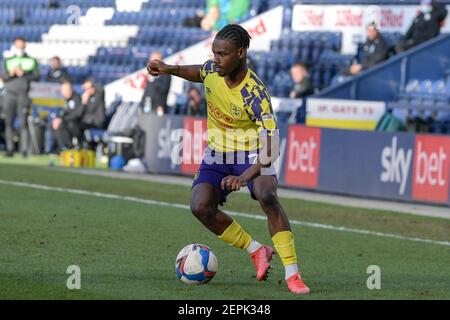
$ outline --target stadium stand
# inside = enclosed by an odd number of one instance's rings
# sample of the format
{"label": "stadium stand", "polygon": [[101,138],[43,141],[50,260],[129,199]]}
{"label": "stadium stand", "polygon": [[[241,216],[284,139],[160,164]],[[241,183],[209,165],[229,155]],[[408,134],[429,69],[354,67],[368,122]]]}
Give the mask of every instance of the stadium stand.
{"label": "stadium stand", "polygon": [[[103,0],[74,1],[64,0],[24,0],[11,2],[3,0],[0,3],[0,14],[2,27],[0,49],[6,50],[15,36],[22,35],[30,42],[28,47],[29,53],[41,60],[43,75],[48,68],[48,59],[58,53],[78,84],[88,76],[95,75],[102,84],[108,83],[144,66],[149,52],[156,49],[161,51],[167,56],[207,38],[210,34],[200,29],[186,28],[182,26],[183,20],[205,7],[205,0],[135,1],[132,9],[129,1]],[[274,74],[286,73],[290,65],[269,66],[274,60],[278,61],[286,58],[291,63],[295,60],[300,60],[310,66],[313,84],[318,90],[327,87],[340,68],[350,62],[349,57],[341,57],[329,51],[339,52],[341,38],[335,33],[307,33],[291,32],[292,8],[299,1],[291,0],[256,0],[251,2],[251,7],[245,19],[248,19],[278,5],[284,5],[283,25],[284,31],[280,41],[273,41],[271,48],[279,51],[279,56],[274,59],[267,59],[261,76],[267,80],[274,79]],[[396,1],[368,1],[360,0],[346,1],[302,1],[303,4],[392,4]],[[75,12],[67,9],[71,6],[78,6],[80,10],[79,25],[67,25],[67,21]],[[390,40],[396,40],[399,36],[383,33]],[[275,88],[276,94],[283,96],[286,90]],[[419,1],[401,1],[405,4],[417,4]],[[19,17],[22,25],[11,25]],[[330,57],[334,59],[330,65]]]}
{"label": "stadium stand", "polygon": [[[205,9],[205,0],[18,0],[14,1],[0,0],[0,51],[8,51],[14,38],[21,35],[28,40],[28,52],[39,60],[42,80],[47,75],[49,59],[56,55],[60,56],[75,83],[79,84],[92,75],[103,85],[110,83],[144,67],[150,51],[159,50],[167,56],[208,38],[211,34],[198,28],[183,27],[183,20]],[[363,5],[399,5],[398,1],[376,0],[303,0],[253,0],[244,21],[279,5],[283,6],[282,34],[280,38],[271,42],[270,52],[252,51],[250,57],[255,70],[266,83],[272,95],[278,97],[287,97],[292,84],[289,71],[293,63],[300,61],[308,65],[312,82],[319,97],[348,97],[339,90],[345,87],[354,85],[372,73],[372,69],[347,83],[337,83],[337,77],[342,69],[347,68],[358,55],[341,54],[343,38],[341,32],[300,32],[292,30],[293,7],[297,4],[334,5],[358,4]],[[441,71],[439,75],[431,74],[427,69],[420,77],[411,75],[394,84],[387,82],[369,96],[351,97],[357,99],[384,99],[392,109],[414,109],[413,116],[420,112],[419,108],[430,107],[440,111],[449,107],[449,65],[440,65]],[[397,32],[382,32],[392,47],[402,35]],[[401,4],[419,4],[420,0],[404,0]],[[384,65],[395,59],[402,60],[393,56]],[[450,5],[450,0],[438,1]]]}
{"label": "stadium stand", "polygon": [[[337,71],[337,64],[340,63],[341,57],[338,53],[341,45],[341,35],[337,32],[294,32],[288,29],[284,29],[282,37],[278,40],[271,41],[271,52],[251,52],[250,56],[255,65],[257,74],[265,80],[268,84],[269,90],[274,96],[287,97],[292,86],[289,71],[291,66],[297,61],[301,61],[311,67],[311,76],[314,87],[319,89],[327,86],[330,82],[331,78]],[[325,58],[339,56],[331,61]]]}
{"label": "stadium stand", "polygon": [[450,50],[450,35],[444,34],[407,52],[398,55],[359,76],[353,78],[321,92],[316,96],[324,98],[334,98],[360,100],[385,101],[389,110],[405,122],[419,117],[429,123],[430,131],[434,133],[450,133],[450,83],[449,70],[450,62],[448,54]]}

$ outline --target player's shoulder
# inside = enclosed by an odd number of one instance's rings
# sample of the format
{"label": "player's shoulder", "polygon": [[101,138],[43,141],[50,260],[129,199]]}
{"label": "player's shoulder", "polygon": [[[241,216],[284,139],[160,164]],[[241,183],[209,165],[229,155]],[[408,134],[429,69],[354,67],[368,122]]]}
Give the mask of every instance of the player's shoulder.
{"label": "player's shoulder", "polygon": [[258,95],[262,98],[266,98],[270,103],[270,96],[266,86],[264,82],[253,70],[249,69],[249,75],[246,79],[246,82],[241,91],[242,95],[247,97],[250,96],[255,96],[250,94],[252,92],[258,93]]}
{"label": "player's shoulder", "polygon": [[256,88],[261,91],[265,91],[268,94],[266,86],[264,82],[253,70],[249,68],[249,76],[247,80],[246,86],[252,88]]}
{"label": "player's shoulder", "polygon": [[200,73],[201,75],[202,80],[205,80],[208,76],[212,74],[217,73],[217,67],[213,60],[208,60],[202,65]]}
{"label": "player's shoulder", "polygon": [[248,69],[250,73],[249,79],[254,81],[255,83],[259,85],[263,85],[264,87],[264,83],[262,79],[257,75],[255,71],[249,68]]}

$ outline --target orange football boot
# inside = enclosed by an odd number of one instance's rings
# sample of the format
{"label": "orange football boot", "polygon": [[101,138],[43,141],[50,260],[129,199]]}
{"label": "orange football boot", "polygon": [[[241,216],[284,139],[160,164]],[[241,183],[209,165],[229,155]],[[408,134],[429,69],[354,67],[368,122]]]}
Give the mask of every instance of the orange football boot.
{"label": "orange football boot", "polygon": [[288,288],[291,292],[298,294],[308,294],[311,290],[305,285],[303,281],[300,277],[300,272],[297,273],[286,280]]}
{"label": "orange football boot", "polygon": [[251,258],[256,269],[256,277],[258,281],[263,281],[267,278],[270,267],[270,262],[274,253],[274,251],[271,247],[263,245],[257,250],[251,254]]}

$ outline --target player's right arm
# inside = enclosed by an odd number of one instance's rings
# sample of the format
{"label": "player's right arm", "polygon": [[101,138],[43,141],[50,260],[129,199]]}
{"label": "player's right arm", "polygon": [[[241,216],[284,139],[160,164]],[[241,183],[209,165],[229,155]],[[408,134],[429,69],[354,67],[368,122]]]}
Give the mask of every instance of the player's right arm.
{"label": "player's right arm", "polygon": [[203,82],[200,73],[202,65],[188,65],[184,66],[174,65],[166,65],[163,61],[157,60],[151,60],[147,65],[147,70],[150,75],[154,76],[158,76],[162,74],[174,75],[193,82]]}

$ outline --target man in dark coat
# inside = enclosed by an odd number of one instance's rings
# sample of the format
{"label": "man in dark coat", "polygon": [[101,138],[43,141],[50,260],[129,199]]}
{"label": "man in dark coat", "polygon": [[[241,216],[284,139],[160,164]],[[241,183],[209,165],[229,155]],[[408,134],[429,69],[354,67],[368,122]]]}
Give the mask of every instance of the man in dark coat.
{"label": "man in dark coat", "polygon": [[62,83],[66,81],[67,81],[71,82],[71,78],[69,74],[67,69],[63,66],[59,57],[55,55],[50,61],[51,68],[48,72],[46,79],[47,82]]}
{"label": "man in dark coat", "polygon": [[367,39],[363,46],[363,56],[360,62],[352,64],[349,69],[347,74],[351,75],[355,75],[387,59],[389,52],[389,47],[385,40],[379,32],[375,23],[370,23],[367,27]]}
{"label": "man in dark coat", "polygon": [[[167,98],[169,91],[171,83],[171,75],[161,75],[157,77],[150,76],[144,91],[140,104],[140,106],[145,113],[152,112],[156,113],[159,115],[166,113],[167,109]],[[161,52],[155,50],[150,57],[150,61],[155,60],[163,61],[163,56]]]}
{"label": "man in dark coat", "polygon": [[102,128],[104,124],[105,118],[105,107],[104,92],[103,88],[92,79],[89,79],[84,82],[83,86],[84,92],[81,98],[82,104],[84,108],[83,115],[81,119],[81,127],[82,133],[85,129],[96,128]]}
{"label": "man in dark coat", "polygon": [[417,17],[413,20],[412,24],[403,38],[395,47],[395,51],[398,53],[409,49],[418,45],[439,35],[440,31],[441,25],[447,14],[447,11],[444,5],[431,0],[421,0],[421,8]]}
{"label": "man in dark coat", "polygon": [[59,149],[61,151],[68,148],[70,149],[74,147],[73,140],[75,138],[79,139],[81,132],[81,120],[83,115],[84,109],[81,101],[81,97],[74,91],[70,82],[67,81],[62,83],[61,88],[61,93],[65,100],[64,108],[59,116],[52,121],[52,127],[55,131]]}
{"label": "man in dark coat", "polygon": [[293,82],[293,86],[288,97],[293,98],[301,98],[310,95],[314,93],[314,89],[311,82],[307,68],[303,63],[297,62],[292,66],[290,71],[291,73],[291,77]]}

